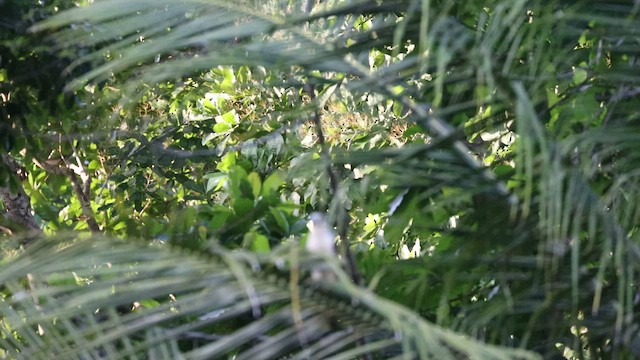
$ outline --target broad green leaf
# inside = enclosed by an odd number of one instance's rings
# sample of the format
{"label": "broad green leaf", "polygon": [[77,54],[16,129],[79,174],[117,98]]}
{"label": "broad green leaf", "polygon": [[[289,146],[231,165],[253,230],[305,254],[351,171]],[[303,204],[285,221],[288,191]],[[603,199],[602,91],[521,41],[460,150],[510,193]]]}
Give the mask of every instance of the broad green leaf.
{"label": "broad green leaf", "polygon": [[257,253],[270,253],[270,245],[267,237],[254,231],[249,231],[251,232],[246,233],[243,240],[244,245],[249,248],[253,251]]}
{"label": "broad green leaf", "polygon": [[238,124],[239,120],[238,116],[235,110],[230,111],[216,117],[216,122],[220,123],[224,123],[228,124],[232,126]]}
{"label": "broad green leaf", "polygon": [[242,217],[250,213],[255,208],[253,200],[245,198],[237,198],[234,202],[233,208],[235,212],[235,213],[238,217]]}
{"label": "broad green leaf", "polygon": [[229,152],[224,155],[220,161],[216,166],[217,169],[223,172],[228,172],[231,168],[233,166],[236,164],[236,152]]}
{"label": "broad green leaf", "polygon": [[260,196],[262,187],[262,184],[259,173],[253,172],[247,176],[247,181],[251,184],[253,196],[255,200],[256,199]]}
{"label": "broad green leaf", "polygon": [[219,134],[221,133],[225,133],[232,129],[231,125],[230,125],[227,123],[216,123],[213,128],[215,132]]}
{"label": "broad green leaf", "polygon": [[265,178],[262,188],[262,193],[264,197],[268,197],[272,196],[277,195],[279,188],[283,185],[286,178],[286,174],[280,170],[276,170]]}

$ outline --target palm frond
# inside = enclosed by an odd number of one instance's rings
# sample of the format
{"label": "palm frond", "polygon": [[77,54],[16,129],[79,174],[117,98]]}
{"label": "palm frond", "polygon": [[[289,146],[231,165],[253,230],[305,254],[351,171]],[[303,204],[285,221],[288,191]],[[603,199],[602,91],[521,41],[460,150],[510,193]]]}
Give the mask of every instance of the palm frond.
{"label": "palm frond", "polygon": [[[297,358],[356,358],[364,356],[439,359],[474,358],[478,359],[537,358],[523,351],[500,349],[480,344],[423,321],[410,311],[352,285],[336,264],[287,251],[268,259],[260,259],[249,253],[231,252],[213,246],[209,255],[194,254],[161,245],[148,246],[119,240],[93,239],[50,239],[41,241],[23,254],[4,263],[0,271],[0,279],[8,296],[0,303],[2,331],[0,345],[7,355],[16,358],[169,358],[204,359],[234,356],[238,358],[275,358],[286,356]],[[328,266],[338,275],[333,282],[317,283],[307,278],[309,266]]]}
{"label": "palm frond", "polygon": [[[518,163],[531,192],[535,203],[530,206],[537,211],[538,231],[537,266],[544,284],[557,283],[542,290],[549,302],[540,308],[539,312],[555,309],[571,309],[574,324],[588,327],[590,333],[584,336],[595,350],[603,337],[616,339],[610,351],[624,353],[626,348],[633,351],[634,346],[637,316],[634,307],[637,291],[632,281],[640,271],[639,262],[640,249],[634,229],[636,223],[629,222],[628,213],[635,214],[635,205],[609,203],[601,195],[590,175],[591,171],[583,171],[576,156],[577,147],[563,148],[551,138],[538,119],[523,87],[515,83],[514,88],[518,95],[517,116],[521,136],[522,158]],[[590,328],[603,316],[615,321],[598,329]],[[620,307],[614,312],[612,308],[614,302]],[[566,300],[551,299],[561,295]],[[527,204],[523,210],[527,211],[531,208]]]}
{"label": "palm frond", "polygon": [[[238,2],[189,0],[180,2],[107,0],[68,12],[36,26],[35,30],[57,29],[60,49],[82,44],[91,51],[75,65],[91,62],[99,65],[70,86],[109,79],[112,74],[133,69],[131,86],[170,80],[222,65],[259,65],[306,76],[309,82],[321,83],[321,73],[342,72],[341,86],[356,96],[379,96],[382,102],[402,103],[408,113],[407,120],[421,126],[432,144],[421,147],[366,153],[351,152],[338,161],[356,164],[378,163],[386,176],[417,191],[410,196],[446,207],[451,196],[465,198],[466,210],[452,209],[451,214],[462,214],[461,225],[445,234],[455,240],[454,254],[445,253],[440,262],[427,258],[418,265],[438,281],[423,281],[419,288],[442,291],[441,304],[428,304],[432,313],[446,311],[450,295],[463,310],[454,327],[492,342],[555,351],[557,345],[548,339],[560,339],[583,356],[637,354],[637,299],[638,260],[636,175],[635,138],[629,135],[637,118],[637,64],[638,5],[627,1],[485,1],[461,5],[454,1],[327,2],[308,16],[295,11],[285,15],[263,10],[259,2]],[[279,293],[270,281],[261,282],[256,297],[241,295],[246,288],[228,272],[224,283],[243,307],[236,310],[244,315],[253,312],[251,298],[285,309],[278,321],[268,315],[243,333],[253,335],[286,323],[292,334],[304,334],[309,346],[325,356],[333,348],[320,345],[344,332],[320,337],[328,323],[313,312],[296,314],[292,293]],[[516,166],[505,181],[481,164],[464,135],[472,139],[514,121],[517,125],[508,129],[517,138],[512,156]],[[421,355],[437,356],[403,337],[398,344],[390,337],[349,332],[336,346],[342,350],[362,340],[368,344],[361,349],[398,346]],[[585,115],[580,127],[603,127],[576,136],[561,134],[559,109],[578,113],[587,103],[599,109]],[[447,292],[460,279],[489,290],[488,280],[501,296],[487,295],[485,301],[463,300],[466,289]],[[199,351],[223,354],[243,350],[242,344],[212,345]],[[371,51],[404,55],[382,64],[370,64]],[[341,291],[368,304],[361,293],[340,282]],[[163,326],[150,332],[159,343],[169,341]],[[197,316],[229,306],[209,307],[209,302],[196,310]],[[560,89],[567,96],[550,105],[553,89]],[[450,345],[439,347],[438,341],[429,344],[444,354],[454,354]],[[376,303],[365,308],[379,316],[386,307]],[[314,326],[299,332],[295,316]],[[387,313],[386,335],[398,330]],[[370,25],[354,31],[354,22],[369,21]],[[451,186],[463,190],[463,194],[445,194]],[[168,342],[160,349],[175,349],[179,344]],[[41,341],[33,333],[24,335],[34,343]],[[95,322],[96,330],[109,331],[104,324]],[[414,266],[399,262],[390,268]],[[133,295],[120,303],[136,300]],[[413,334],[415,327],[401,332]]]}

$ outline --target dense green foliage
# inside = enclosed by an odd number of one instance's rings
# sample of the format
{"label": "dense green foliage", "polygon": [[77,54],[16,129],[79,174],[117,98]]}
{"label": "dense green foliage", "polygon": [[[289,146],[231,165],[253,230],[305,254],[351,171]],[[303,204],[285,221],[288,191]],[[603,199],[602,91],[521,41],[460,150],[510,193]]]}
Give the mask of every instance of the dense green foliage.
{"label": "dense green foliage", "polygon": [[[1,0],[0,63],[0,92],[2,96],[0,186],[5,214],[1,225],[6,256],[0,275],[2,297],[0,345],[6,356],[45,357],[50,353],[87,358],[135,356],[155,358],[278,357],[386,358],[402,354],[408,358],[550,358],[640,358],[640,330],[638,323],[640,260],[637,159],[639,68],[637,62],[640,6],[631,1],[449,1],[445,0],[321,1],[306,13],[296,1],[104,0],[87,4],[68,1],[24,2]],[[304,254],[309,213],[323,212],[338,234],[339,261]],[[314,282],[308,275],[324,263],[337,276]],[[33,213],[15,200],[18,193],[28,196]],[[36,242],[40,230],[51,237]]]}

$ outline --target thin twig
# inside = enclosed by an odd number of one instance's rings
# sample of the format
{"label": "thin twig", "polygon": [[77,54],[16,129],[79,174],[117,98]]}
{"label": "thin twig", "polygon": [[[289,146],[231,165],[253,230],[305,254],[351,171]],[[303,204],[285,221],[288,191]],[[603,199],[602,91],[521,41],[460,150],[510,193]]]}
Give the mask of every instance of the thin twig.
{"label": "thin twig", "polygon": [[[348,239],[348,215],[343,206],[338,206],[338,211],[336,218],[336,223],[342,246],[342,250],[346,263],[348,272],[353,282],[359,286],[361,283],[361,276],[354,256],[350,248],[350,243]],[[318,137],[318,144],[320,147],[320,155],[326,164],[325,170],[330,181],[330,191],[334,198],[338,198],[338,194],[340,186],[338,176],[333,166],[330,154],[326,144],[321,122],[321,114],[320,109],[317,109],[311,119],[314,125],[316,133]],[[304,89],[312,101],[316,98],[314,86],[308,83],[304,85]]]}

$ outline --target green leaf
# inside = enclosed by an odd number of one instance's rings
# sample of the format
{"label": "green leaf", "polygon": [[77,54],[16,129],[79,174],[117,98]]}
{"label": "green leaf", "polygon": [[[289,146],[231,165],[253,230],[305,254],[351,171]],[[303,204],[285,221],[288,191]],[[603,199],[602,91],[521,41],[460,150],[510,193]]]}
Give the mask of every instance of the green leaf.
{"label": "green leaf", "polygon": [[95,159],[90,161],[87,167],[88,170],[95,170],[100,169],[102,165],[101,164],[99,160]]}
{"label": "green leaf", "polygon": [[253,191],[247,180],[248,175],[245,169],[239,165],[235,165],[230,168],[229,174],[229,191],[232,196],[239,198],[252,196]]}
{"label": "green leaf", "polygon": [[286,174],[281,170],[276,170],[265,179],[263,185],[262,190],[262,194],[265,198],[273,196],[278,194],[278,190],[284,183],[286,178]]}
{"label": "green leaf", "polygon": [[250,184],[252,188],[252,192],[255,200],[256,199],[257,199],[261,193],[262,184],[259,173],[253,172],[247,176],[247,180]]}
{"label": "green leaf", "polygon": [[267,237],[253,230],[245,234],[243,241],[244,246],[249,248],[253,251],[259,253],[270,253],[270,245]]}
{"label": "green leaf", "polygon": [[249,213],[255,208],[253,200],[245,198],[237,198],[234,202],[233,208],[237,216],[241,217]]}
{"label": "green leaf", "polygon": [[213,128],[216,133],[224,133],[228,132],[233,128],[227,123],[216,123]]}
{"label": "green leaf", "polygon": [[232,126],[238,124],[239,120],[238,116],[235,110],[230,111],[218,116],[215,117],[217,123],[224,123],[228,124]]}
{"label": "green leaf", "polygon": [[220,161],[216,166],[217,169],[223,172],[229,172],[232,166],[236,165],[236,152],[229,152],[224,155]]}
{"label": "green leaf", "polygon": [[212,113],[216,113],[217,112],[217,108],[215,104],[209,99],[204,99],[202,102],[202,104],[206,110],[207,110]]}
{"label": "green leaf", "polygon": [[225,173],[209,173],[202,177],[206,180],[206,184],[205,188],[206,192],[215,191],[220,190],[229,179],[229,175]]}
{"label": "green leaf", "polygon": [[144,299],[137,302],[144,308],[150,309],[153,308],[157,307],[161,305],[161,303],[155,300],[151,299]]}
{"label": "green leaf", "polygon": [[209,229],[214,230],[220,229],[225,226],[228,222],[228,220],[232,214],[231,210],[224,206],[219,205],[215,205],[211,217],[211,219],[208,225]]}
{"label": "green leaf", "polygon": [[574,84],[577,85],[584,83],[587,79],[588,73],[585,69],[587,66],[583,62],[584,66],[575,67],[574,70],[573,79],[572,79]]}
{"label": "green leaf", "polygon": [[285,234],[289,234],[291,229],[285,212],[277,207],[271,207],[270,205],[269,210],[271,214],[274,218],[279,227],[282,229]]}

